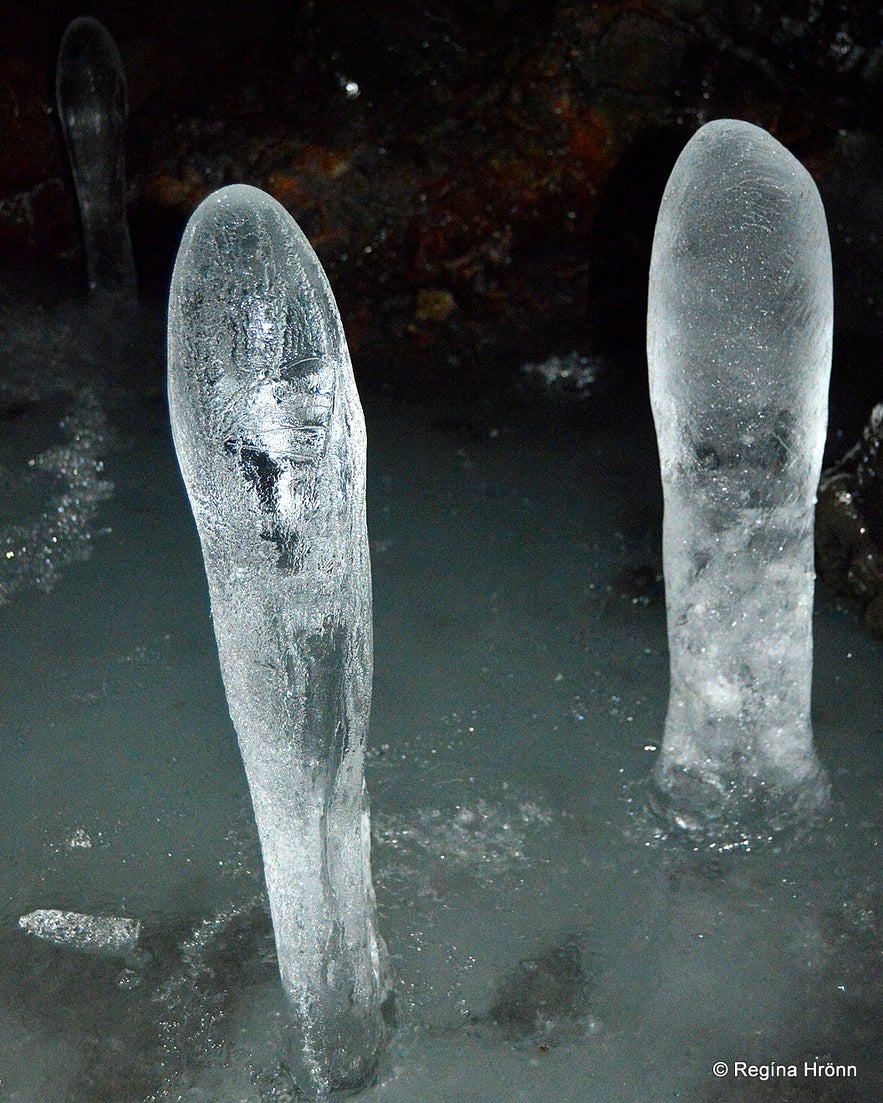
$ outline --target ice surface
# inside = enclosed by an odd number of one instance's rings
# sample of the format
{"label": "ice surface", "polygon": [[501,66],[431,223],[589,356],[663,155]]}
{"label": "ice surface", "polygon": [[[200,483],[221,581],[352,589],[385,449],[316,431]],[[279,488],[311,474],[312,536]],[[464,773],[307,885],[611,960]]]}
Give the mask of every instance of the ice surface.
{"label": "ice surface", "polygon": [[[0,604],[6,604],[22,587],[32,585],[48,593],[57,582],[64,566],[87,559],[90,555],[96,517],[102,503],[112,495],[113,483],[104,477],[104,457],[112,435],[108,429],[104,412],[91,388],[83,387],[77,394],[73,406],[57,424],[64,437],[64,443],[51,446],[29,458],[25,471],[4,471],[4,493],[22,500],[29,499],[29,514],[6,527],[0,526]],[[42,502],[36,480],[45,475],[54,493]],[[38,512],[33,507],[34,499],[41,505]]]}
{"label": "ice surface", "polygon": [[[883,709],[881,647],[823,589],[816,600],[815,731],[838,796],[829,824],[806,847],[790,844],[696,854],[642,813],[646,776],[663,720],[668,675],[663,609],[619,594],[614,581],[627,566],[657,563],[659,507],[650,420],[619,402],[590,424],[537,420],[534,409],[493,411],[500,435],[454,433],[433,408],[374,409],[370,423],[369,532],[387,550],[373,556],[376,670],[366,771],[372,799],[372,855],[381,927],[393,961],[398,1025],[377,1083],[358,1103],[561,1103],[736,1102],[840,1089],[712,1079],[714,1060],[789,1061],[819,1055],[859,1063],[859,1078],[840,1088],[865,1103],[883,1100],[880,849],[883,844]],[[117,490],[99,512],[109,531],[48,596],[25,586],[0,612],[4,856],[0,880],[7,922],[0,925],[0,1095],[10,1103],[283,1103],[286,1083],[272,1084],[286,1011],[263,893],[254,819],[218,676],[202,568],[174,460],[153,408],[134,393],[104,409],[121,446],[108,456]],[[20,931],[17,917],[46,906],[143,920],[142,948],[152,956],[130,989],[119,960],[54,948]],[[587,1012],[566,960],[558,995],[533,981],[531,964],[574,944],[581,948]],[[64,393],[54,407],[40,406],[40,443],[21,443],[17,468],[55,439],[69,400]],[[513,991],[524,1011],[510,1027],[498,996]],[[3,424],[6,446],[32,415]],[[90,850],[68,846],[79,827],[93,839]],[[56,310],[33,333],[49,338]]]}
{"label": "ice surface", "polygon": [[51,909],[38,909],[19,918],[19,927],[31,934],[50,943],[104,956],[128,956],[135,951],[141,932],[141,923],[133,918],[92,915]]}
{"label": "ice surface", "polygon": [[104,25],[90,15],[75,19],[65,30],[60,46],[56,74],[56,95],[58,111],[71,164],[81,217],[90,291],[131,299],[135,296],[135,272],[126,216],[126,188],[124,162],[124,132],[127,115],[127,92],[124,70],[117,47]]}
{"label": "ice surface", "polygon": [[722,120],[706,124],[686,146],[669,179],[658,218],[651,263],[648,324],[650,386],[664,485],[664,562],[672,684],[663,749],[654,774],[662,809],[686,829],[727,833],[738,820],[760,811],[772,825],[786,809],[810,810],[824,802],[827,784],[811,744],[810,701],[812,667],[813,514],[825,434],[832,333],[832,277],[826,221],[817,189],[805,169],[767,132],[741,121]]}
{"label": "ice surface", "polygon": [[261,842],[282,980],[295,1020],[295,1076],[302,1088],[318,1094],[371,1079],[386,1033],[381,1009],[388,987],[385,947],[376,930],[363,760],[371,697],[372,663],[371,581],[365,518],[365,435],[363,418],[339,315],[321,265],[298,227],[282,207],[254,187],[230,186],[203,202],[187,226],[173,275],[169,322],[169,397],[175,445],[201,539],[225,689],[247,772]]}

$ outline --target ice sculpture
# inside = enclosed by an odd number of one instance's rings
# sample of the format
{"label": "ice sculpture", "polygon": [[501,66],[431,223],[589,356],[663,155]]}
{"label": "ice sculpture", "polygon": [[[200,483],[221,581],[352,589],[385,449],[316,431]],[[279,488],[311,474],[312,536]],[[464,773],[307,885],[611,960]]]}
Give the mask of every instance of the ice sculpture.
{"label": "ice sculpture", "polygon": [[125,75],[118,49],[104,25],[89,15],[71,21],[62,38],[56,69],[56,95],[58,112],[70,160],[81,218],[90,292],[133,299],[135,295],[135,271],[126,216],[126,190],[124,160],[124,132],[127,115],[127,93]]}
{"label": "ice sculpture", "polygon": [[823,806],[829,787],[812,747],[811,714],[814,503],[825,437],[832,336],[832,275],[826,222],[819,194],[809,174],[787,150],[762,129],[741,121],[719,120],[703,126],[685,147],[667,183],[657,222],[650,273],[648,339],[650,386],[664,486],[663,553],[672,682],[664,741],[654,774],[656,806],[675,824],[706,835],[737,837],[750,823],[774,828]]}
{"label": "ice sculpture", "polygon": [[387,954],[376,928],[363,757],[370,705],[372,673],[372,606],[365,514],[365,428],[343,330],[323,268],[295,222],[277,202],[255,188],[237,184],[207,197],[187,224],[172,278],[169,320],[169,397],[174,441],[201,540],[224,683],[247,773],[261,842],[282,981],[293,1015],[293,1072],[300,1088],[320,1097],[335,1089],[359,1086],[371,1079],[387,1035],[382,1009],[388,990]]}

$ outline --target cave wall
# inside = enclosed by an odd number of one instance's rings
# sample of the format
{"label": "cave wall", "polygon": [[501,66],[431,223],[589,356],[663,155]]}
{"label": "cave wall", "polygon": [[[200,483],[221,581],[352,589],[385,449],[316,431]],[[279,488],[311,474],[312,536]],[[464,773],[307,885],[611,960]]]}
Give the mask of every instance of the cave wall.
{"label": "cave wall", "polygon": [[[384,371],[433,386],[450,378],[481,379],[517,362],[577,347],[640,361],[650,244],[657,205],[671,164],[696,128],[713,117],[738,116],[766,127],[805,163],[819,184],[829,216],[835,265],[839,355],[870,402],[880,398],[874,350],[883,312],[878,255],[881,226],[881,88],[883,57],[874,5],[816,0],[769,5],[735,0],[610,0],[540,4],[519,0],[359,3],[352,0],[265,1],[243,5],[103,0],[88,9],[105,22],[119,45],[129,79],[130,116],[127,139],[131,227],[145,295],[163,294],[184,220],[209,190],[239,180],[265,188],[289,208],[312,239],[338,295],[354,354]],[[43,266],[75,278],[82,268],[74,197],[53,106],[54,60],[63,28],[82,9],[70,3],[7,1],[0,18],[0,264]]]}

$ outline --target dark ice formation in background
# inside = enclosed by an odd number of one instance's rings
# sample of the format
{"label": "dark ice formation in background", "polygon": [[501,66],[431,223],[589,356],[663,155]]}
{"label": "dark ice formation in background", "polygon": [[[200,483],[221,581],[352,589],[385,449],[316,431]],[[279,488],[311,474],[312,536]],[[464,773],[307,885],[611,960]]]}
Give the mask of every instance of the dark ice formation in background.
{"label": "dark ice formation in background", "polygon": [[169,313],[169,400],[176,451],[200,535],[224,683],[250,786],[261,844],[281,975],[293,1018],[293,1076],[301,1089],[321,1098],[333,1089],[359,1087],[372,1079],[387,1036],[382,1007],[389,990],[385,947],[377,932],[363,763],[372,691],[372,596],[365,514],[365,427],[340,318],[322,266],[295,222],[273,198],[249,186],[230,186],[205,199],[187,226],[173,275]]}
{"label": "dark ice formation in background", "polygon": [[647,335],[651,398],[660,454],[665,505],[663,552],[672,683],[664,741],[654,776],[659,806],[672,821],[689,830],[737,837],[752,817],[771,826],[824,805],[828,782],[813,750],[810,711],[812,670],[813,544],[814,507],[825,439],[833,323],[832,273],[825,212],[813,180],[799,162],[764,130],[741,121],[721,120],[707,124],[691,139],[672,172],[660,207],[651,262]]}
{"label": "dark ice formation in background", "polygon": [[[880,400],[875,341],[883,319],[879,253],[883,208],[876,198],[883,161],[882,60],[878,10],[858,0],[783,6],[742,0],[621,0],[600,4],[504,0],[488,5],[347,2],[304,4],[267,0],[258,19],[241,4],[214,10],[210,34],[198,0],[159,0],[152,5],[112,4],[93,10],[105,21],[126,60],[130,113],[126,156],[130,223],[142,292],[164,294],[184,223],[205,195],[229,182],[262,187],[292,212],[310,239],[334,286],[352,352],[373,378],[434,395],[447,384],[456,395],[475,380],[493,389],[527,363],[541,363],[552,354],[617,354],[617,370],[639,386],[647,269],[656,211],[667,175],[689,136],[710,118],[739,117],[765,127],[811,170],[828,210],[838,294],[836,358],[844,361],[844,399],[859,407],[832,411],[848,442],[855,441],[871,407]],[[9,146],[0,166],[0,254],[19,263],[70,269],[80,264],[76,211],[48,95],[48,68],[71,10],[65,0],[7,0],[0,37],[0,128]]]}
{"label": "dark ice formation in background", "polygon": [[126,81],[120,54],[107,29],[94,17],[86,16],[75,19],[64,32],[59,51],[56,74],[57,107],[72,170],[81,220],[90,291],[134,299],[136,290],[135,270],[127,220],[124,138],[128,110]]}

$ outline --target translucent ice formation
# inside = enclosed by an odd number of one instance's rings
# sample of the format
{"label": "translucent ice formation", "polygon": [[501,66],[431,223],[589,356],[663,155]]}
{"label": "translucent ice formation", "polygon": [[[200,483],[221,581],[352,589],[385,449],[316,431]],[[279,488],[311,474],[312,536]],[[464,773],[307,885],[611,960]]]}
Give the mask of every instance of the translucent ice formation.
{"label": "translucent ice formation", "polygon": [[135,272],[126,216],[126,193],[124,159],[124,132],[127,115],[127,88],[119,51],[105,26],[90,15],[75,19],[66,29],[60,46],[56,74],[56,97],[59,116],[71,164],[81,218],[90,291],[132,299],[135,295]]}
{"label": "translucent ice formation", "polygon": [[703,126],[686,146],[669,179],[658,216],[650,273],[648,345],[651,396],[660,453],[665,505],[663,550],[672,684],[664,740],[654,776],[658,808],[678,825],[703,834],[737,837],[752,822],[774,827],[818,808],[826,800],[827,782],[813,750],[810,717],[812,638],[814,504],[825,435],[832,334],[832,275],[827,228],[821,200],[810,176],[788,151],[763,130],[742,121],[720,120]]}
{"label": "translucent ice formation", "polygon": [[246,768],[260,836],[281,974],[294,1019],[293,1071],[300,1088],[320,1097],[333,1089],[360,1086],[371,1079],[387,1034],[381,1009],[389,987],[385,949],[376,929],[363,758],[369,716],[372,674],[371,582],[365,518],[365,424],[339,315],[322,267],[296,223],[278,203],[256,188],[232,185],[207,198],[187,224],[172,279],[169,322],[169,396],[175,445],[202,543],[225,689]]}

